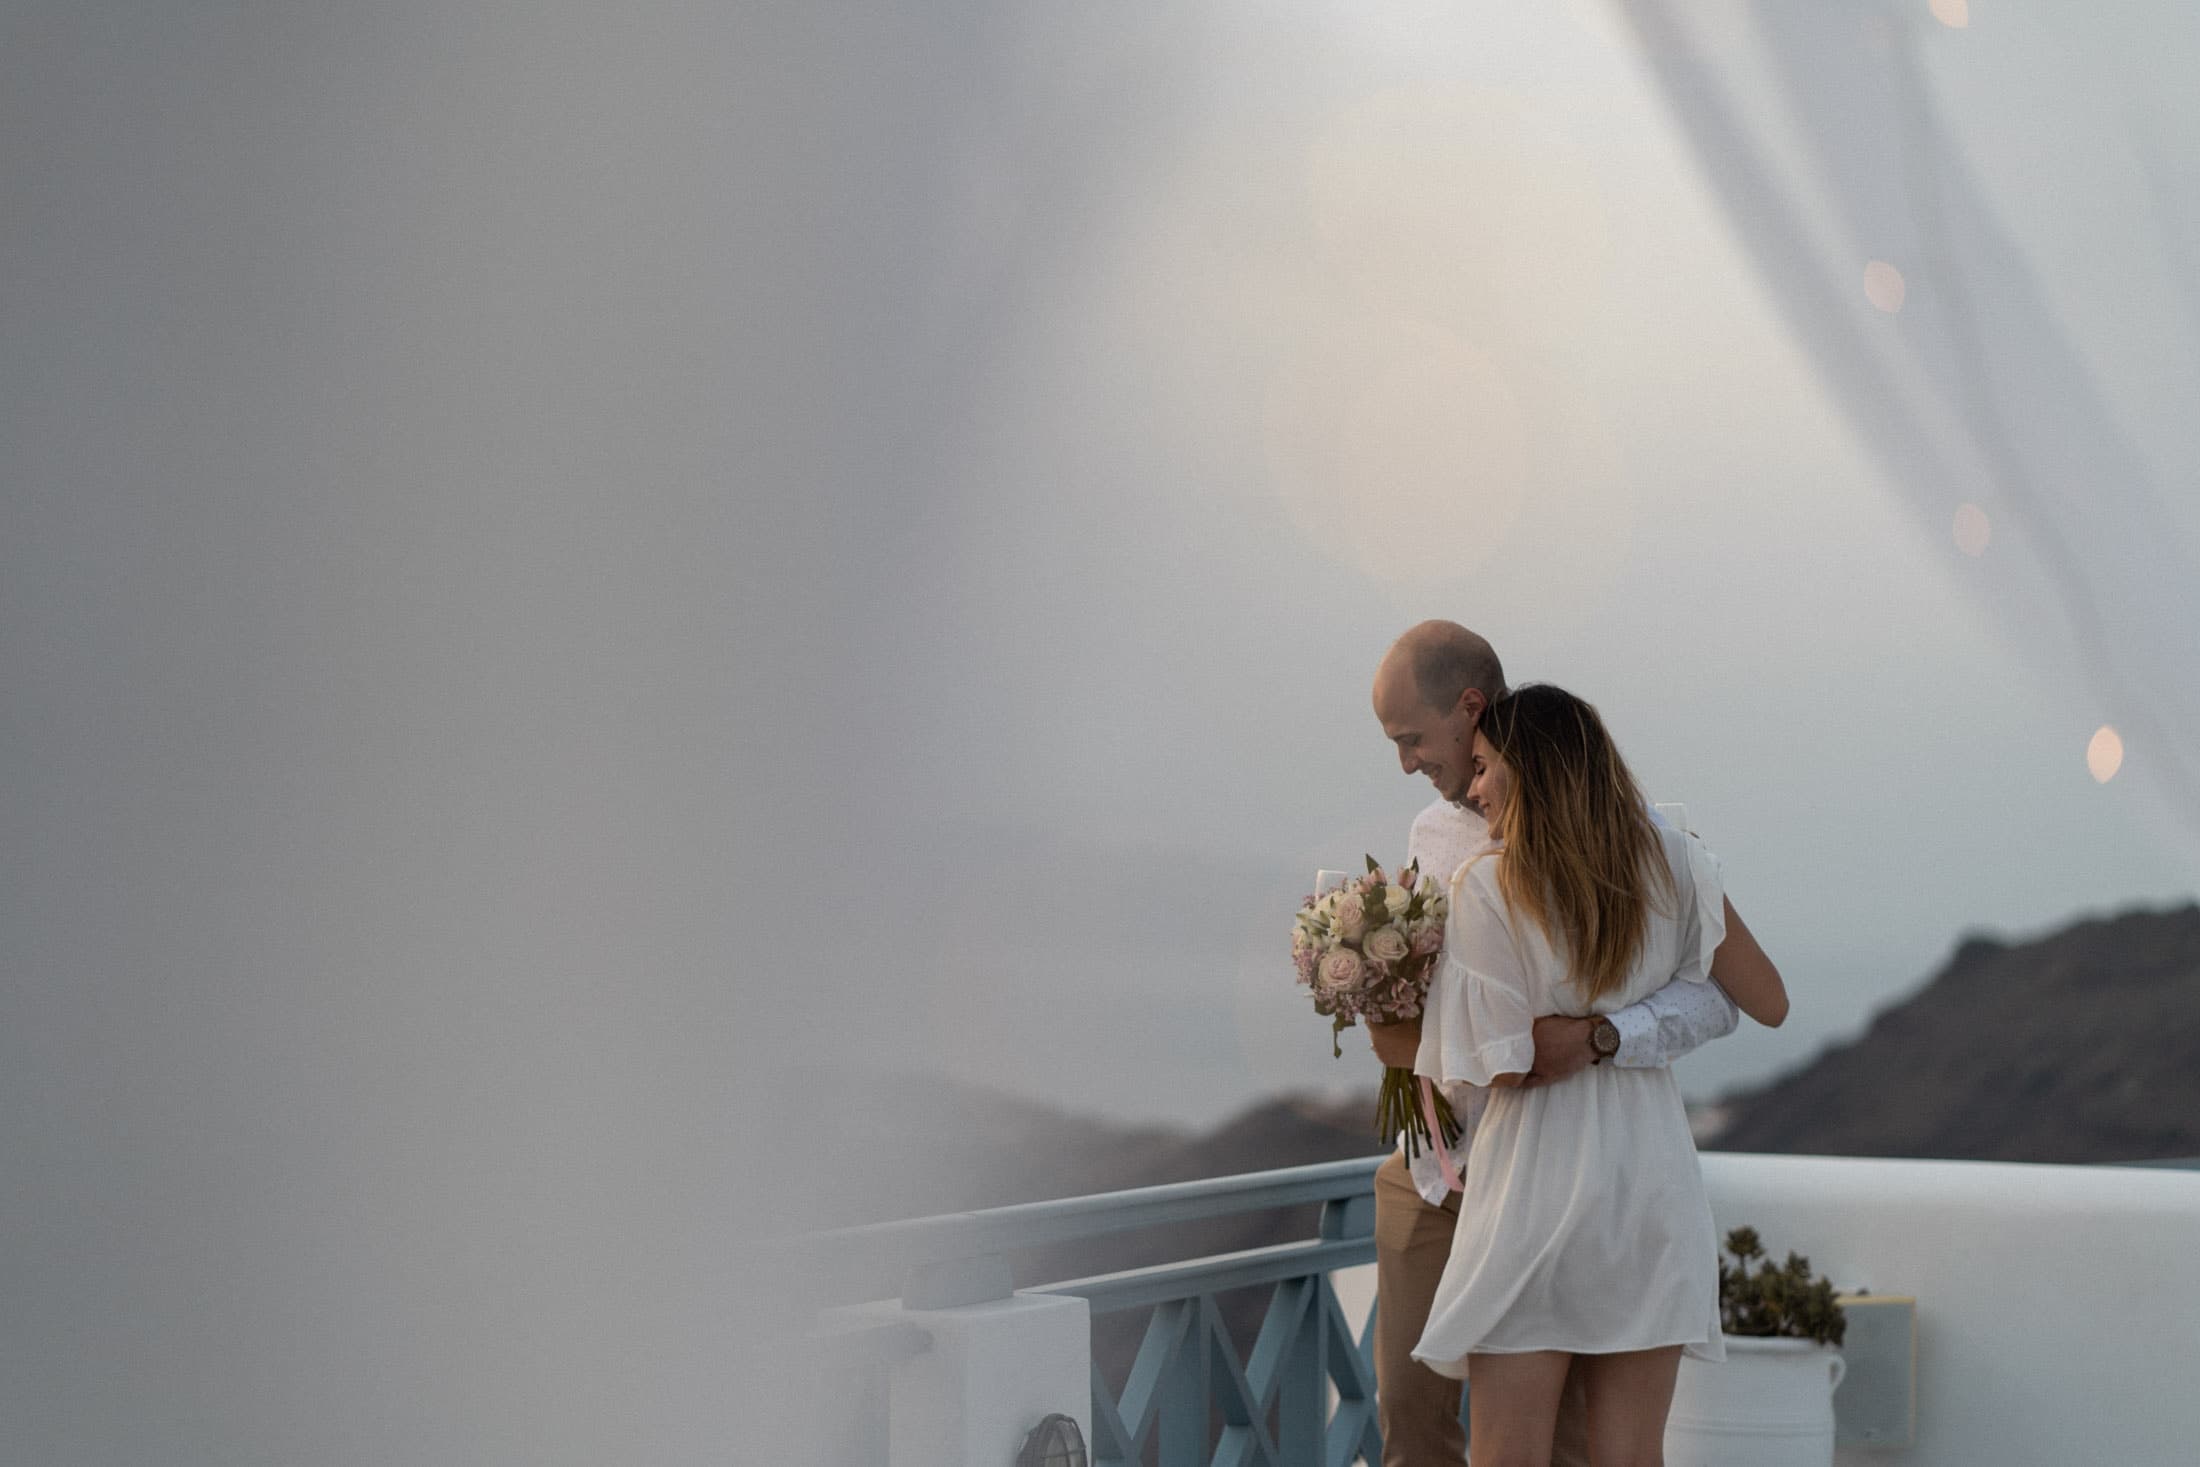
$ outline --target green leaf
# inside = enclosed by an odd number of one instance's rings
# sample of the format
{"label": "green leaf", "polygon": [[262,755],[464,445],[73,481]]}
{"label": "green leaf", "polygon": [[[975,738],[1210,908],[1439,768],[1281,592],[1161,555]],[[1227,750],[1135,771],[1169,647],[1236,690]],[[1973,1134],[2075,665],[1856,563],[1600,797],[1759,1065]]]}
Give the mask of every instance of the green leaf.
{"label": "green leaf", "polygon": [[[1735,1228],[1725,1239],[1726,1250],[1738,1261],[1731,1270],[1721,1257],[1718,1267],[1722,1327],[1734,1335],[1808,1339],[1823,1345],[1839,1345],[1845,1337],[1845,1317],[1829,1280],[1811,1275],[1808,1258],[1790,1251],[1783,1262],[1775,1265],[1753,1228]],[[1751,1259],[1762,1259],[1761,1265],[1753,1274],[1748,1266]]]}

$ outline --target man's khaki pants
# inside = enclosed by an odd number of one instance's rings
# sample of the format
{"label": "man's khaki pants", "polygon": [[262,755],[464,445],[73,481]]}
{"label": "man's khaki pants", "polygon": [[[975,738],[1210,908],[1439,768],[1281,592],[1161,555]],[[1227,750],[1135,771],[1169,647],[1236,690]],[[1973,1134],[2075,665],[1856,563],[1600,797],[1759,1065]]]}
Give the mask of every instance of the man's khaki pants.
{"label": "man's khaki pants", "polygon": [[[1427,1203],[1416,1190],[1402,1155],[1394,1153],[1375,1173],[1378,1317],[1375,1350],[1379,1421],[1384,1444],[1383,1467],[1454,1467],[1465,1460],[1466,1436],[1460,1421],[1461,1384],[1410,1358],[1422,1332],[1450,1249],[1462,1198],[1453,1190],[1440,1208]],[[1578,1360],[1562,1394],[1552,1460],[1555,1467],[1589,1467],[1585,1400]]]}

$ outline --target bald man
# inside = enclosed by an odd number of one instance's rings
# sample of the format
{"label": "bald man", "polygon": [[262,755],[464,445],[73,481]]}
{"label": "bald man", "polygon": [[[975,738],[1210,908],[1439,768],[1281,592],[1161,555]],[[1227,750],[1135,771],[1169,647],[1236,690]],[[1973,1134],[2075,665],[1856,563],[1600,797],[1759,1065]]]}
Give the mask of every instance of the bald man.
{"label": "bald man", "polygon": [[[1375,1354],[1384,1467],[1454,1467],[1465,1460],[1466,1436],[1460,1421],[1461,1386],[1410,1357],[1427,1320],[1462,1205],[1476,1205],[1448,1187],[1438,1158],[1426,1148],[1408,1165],[1402,1145],[1375,1174],[1378,1321]],[[1406,774],[1427,776],[1438,797],[1414,819],[1407,851],[1423,872],[1445,880],[1489,839],[1481,814],[1466,803],[1474,735],[1484,709],[1507,692],[1501,662],[1488,641],[1454,622],[1428,620],[1410,629],[1385,653],[1373,685],[1373,709]],[[1665,1065],[1738,1026],[1738,1009],[1715,983],[1675,983],[1608,1017],[1539,1017],[1534,1030],[1536,1057],[1528,1083],[1556,1083],[1599,1061],[1646,1068]],[[1567,1378],[1553,1450],[1553,1467],[1589,1467],[1585,1402],[1578,1368]],[[1413,1068],[1420,1037],[1419,1022],[1368,1026],[1375,1054],[1387,1065]],[[1464,1175],[1473,1115],[1459,1117],[1468,1132],[1451,1154],[1455,1175]]]}

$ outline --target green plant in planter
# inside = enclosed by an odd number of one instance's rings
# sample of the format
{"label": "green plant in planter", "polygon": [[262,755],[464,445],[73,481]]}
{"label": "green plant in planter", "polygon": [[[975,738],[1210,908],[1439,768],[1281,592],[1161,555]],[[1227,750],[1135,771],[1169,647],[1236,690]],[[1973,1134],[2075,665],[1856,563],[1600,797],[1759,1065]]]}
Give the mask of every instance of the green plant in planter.
{"label": "green plant in planter", "polygon": [[[1840,1346],[1845,1336],[1845,1316],[1829,1280],[1812,1275],[1808,1259],[1791,1251],[1784,1265],[1776,1267],[1769,1260],[1754,1228],[1739,1227],[1727,1234],[1724,1251],[1736,1260],[1731,1268],[1723,1255],[1719,1263],[1719,1288],[1722,1330],[1729,1335],[1810,1339],[1822,1345]],[[1763,1260],[1752,1272],[1752,1261]]]}

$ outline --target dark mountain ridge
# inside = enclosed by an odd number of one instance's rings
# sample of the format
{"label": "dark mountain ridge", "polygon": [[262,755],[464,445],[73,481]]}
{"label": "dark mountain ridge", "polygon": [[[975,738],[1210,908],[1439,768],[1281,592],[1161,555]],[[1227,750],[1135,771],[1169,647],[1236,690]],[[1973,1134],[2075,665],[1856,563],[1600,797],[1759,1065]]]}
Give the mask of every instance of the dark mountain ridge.
{"label": "dark mountain ridge", "polygon": [[1962,941],[1941,971],[1913,996],[1881,1011],[1861,1036],[1768,1083],[1723,1097],[1709,1146],[1718,1150],[2047,1162],[2098,1162],[2200,1156],[2200,904],[2081,920],[2044,937],[2016,944],[1978,935]]}

